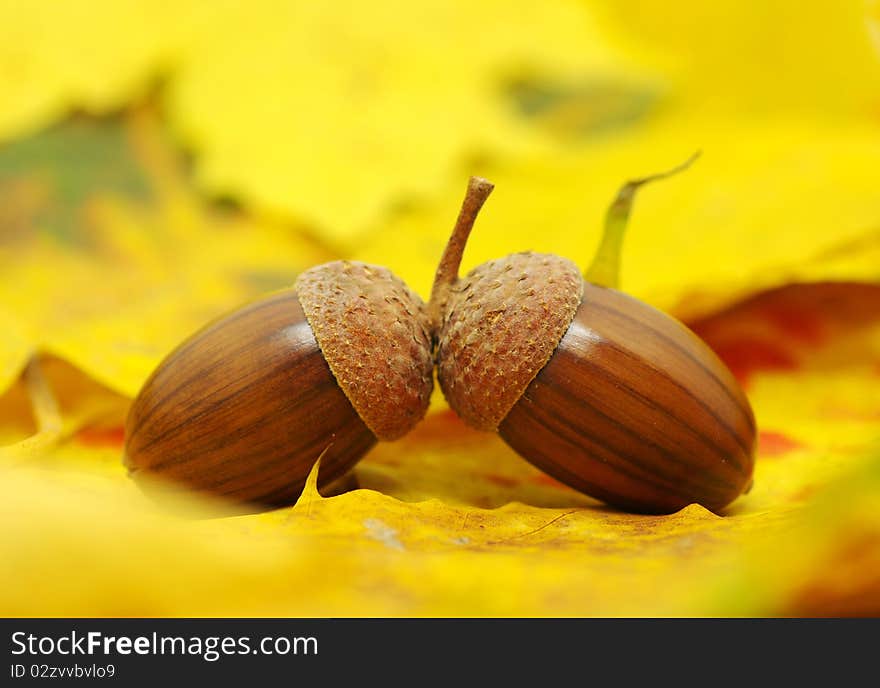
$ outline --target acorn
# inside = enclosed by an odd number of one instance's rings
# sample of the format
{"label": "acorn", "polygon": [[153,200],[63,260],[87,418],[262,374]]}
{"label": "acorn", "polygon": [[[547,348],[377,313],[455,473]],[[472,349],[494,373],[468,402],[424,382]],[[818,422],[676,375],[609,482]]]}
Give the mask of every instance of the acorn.
{"label": "acorn", "polygon": [[603,240],[591,267],[584,276],[573,262],[555,255],[526,252],[483,263],[460,279],[458,271],[464,248],[479,209],[493,188],[487,180],[472,177],[459,219],[437,271],[429,307],[436,334],[435,351],[440,386],[451,408],[472,428],[497,432],[517,453],[563,483],[618,508],[641,513],[671,513],[695,502],[717,513],[752,485],[756,429],[751,405],[731,372],[707,345],[680,321],[616,289],[622,235],[637,187],[675,173],[690,164],[691,160],[671,171],[627,183],[608,211]]}
{"label": "acorn", "polygon": [[389,441],[403,436],[426,414],[434,382],[430,326],[424,302],[386,268],[353,261],[334,261],[300,273],[293,287],[272,293],[210,323],[170,353],[147,380],[131,406],[126,425],[125,462],[132,476],[146,485],[157,478],[165,483],[250,505],[249,511],[295,503],[314,464],[321,457],[320,485],[327,485],[350,469],[378,440]]}

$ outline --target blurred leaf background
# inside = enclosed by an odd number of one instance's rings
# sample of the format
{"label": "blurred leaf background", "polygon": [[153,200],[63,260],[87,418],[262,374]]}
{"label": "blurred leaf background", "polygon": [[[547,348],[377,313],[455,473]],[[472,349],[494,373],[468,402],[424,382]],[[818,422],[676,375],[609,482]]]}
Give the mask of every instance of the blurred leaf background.
{"label": "blurred leaf background", "polygon": [[[834,3],[618,0],[343,2],[108,0],[0,0],[0,612],[6,615],[484,616],[880,615],[880,4],[861,0]],[[348,491],[321,497],[311,485],[295,507],[266,514],[203,520],[173,515],[140,495],[121,467],[123,424],[128,405],[149,372],[173,346],[207,320],[271,289],[291,285],[299,270],[341,256],[386,265],[425,297],[469,174],[489,176],[498,186],[475,228],[462,268],[518,250],[556,252],[586,265],[597,242],[604,209],[623,180],[668,168],[699,148],[703,157],[688,173],[642,191],[626,238],[623,289],[682,318],[714,347],[743,383],[756,412],[761,437],[754,489],[719,516],[693,505],[671,516],[636,516],[614,511],[551,480],[513,454],[499,439],[466,429],[436,396],[429,416],[407,439],[377,447],[355,470]]]}

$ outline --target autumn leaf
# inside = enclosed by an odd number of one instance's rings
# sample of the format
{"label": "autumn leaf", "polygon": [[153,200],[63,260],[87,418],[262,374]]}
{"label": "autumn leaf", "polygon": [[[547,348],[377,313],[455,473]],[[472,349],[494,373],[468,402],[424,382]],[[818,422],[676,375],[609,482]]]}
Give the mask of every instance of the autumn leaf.
{"label": "autumn leaf", "polygon": [[668,3],[657,0],[597,0],[587,3],[630,50],[640,54],[675,84],[674,89],[681,109],[702,112],[735,112],[759,117],[782,112],[798,117],[818,115],[822,119],[849,117],[876,120],[880,79],[876,34],[872,35],[869,3],[853,0],[836,3],[832,12],[825,7],[788,0],[778,0],[755,6],[731,0],[722,0],[711,3],[689,2]]}
{"label": "autumn leaf", "polygon": [[[91,1],[47,9],[43,3],[0,3],[0,377],[0,609],[9,616],[771,616],[877,615],[880,611],[880,203],[876,191],[878,54],[861,2],[843,2],[831,12],[784,1],[761,8],[734,3],[522,2],[328,4]],[[720,514],[693,505],[663,517],[614,510],[555,481],[516,455],[497,435],[467,429],[436,392],[428,418],[398,443],[381,443],[344,479],[318,493],[319,456],[297,505],[261,514],[235,515],[235,505],[157,487],[148,497],[129,479],[122,462],[125,414],[145,377],[172,347],[209,319],[267,291],[290,285],[302,268],[343,255],[387,265],[425,297],[469,173],[484,173],[498,186],[473,232],[463,267],[525,249],[559,253],[586,267],[597,244],[604,210],[622,181],[670,168],[699,148],[703,155],[687,172],[640,190],[623,252],[623,289],[684,319],[726,362],[750,397],[760,431],[754,486]]]}
{"label": "autumn leaf", "polygon": [[[529,85],[537,79],[564,86],[623,81],[622,100],[647,88],[636,74],[628,85],[626,61],[610,48],[587,11],[573,0],[541,5],[483,0],[466,4],[441,2],[399,3],[392,0],[344,5],[263,0],[245,5],[233,2],[111,2],[92,0],[61,12],[48,11],[39,3],[12,3],[0,12],[0,84],[16,107],[0,114],[0,138],[55,118],[68,106],[99,114],[119,107],[138,95],[160,73],[167,74],[167,113],[177,135],[199,154],[196,171],[203,188],[218,194],[242,196],[263,210],[286,213],[319,227],[323,237],[340,248],[378,224],[387,210],[413,194],[430,193],[458,163],[475,153],[522,150],[541,146],[546,136],[521,116]],[[610,108],[612,120],[632,109],[624,104]],[[88,31],[69,32],[70,24],[87,24]],[[69,54],[88,55],[88,61],[67,61]],[[608,115],[595,118],[603,125]]]}
{"label": "autumn leaf", "polygon": [[[586,268],[599,242],[605,209],[623,181],[667,169],[698,148],[703,154],[687,172],[639,191],[625,242],[621,282],[625,291],[683,317],[698,317],[758,291],[796,281],[877,280],[879,263],[874,259],[880,243],[880,208],[872,169],[880,151],[874,127],[801,126],[790,122],[736,123],[738,136],[750,142],[746,148],[724,132],[729,122],[691,123],[647,128],[620,136],[611,144],[563,157],[522,159],[502,166],[485,165],[478,171],[497,185],[480,216],[465,253],[463,272],[486,260],[525,250],[559,254]],[[443,201],[400,213],[368,240],[355,254],[366,261],[394,260],[402,277],[423,294],[428,293],[435,264],[447,237],[464,186],[460,181],[447,187]],[[400,237],[418,237],[412,241],[401,241]]]}
{"label": "autumn leaf", "polygon": [[[853,564],[833,579],[817,574],[816,561],[872,561],[880,527],[876,483],[880,397],[865,395],[864,375],[876,375],[880,358],[880,292],[858,285],[783,289],[693,325],[723,352],[736,351],[736,337],[780,345],[793,362],[783,372],[764,357],[734,366],[749,390],[762,428],[754,488],[720,517],[694,505],[670,516],[635,516],[610,509],[551,480],[513,454],[497,437],[468,430],[448,412],[434,414],[402,442],[382,445],[355,469],[358,488],[329,498],[316,494],[313,481],[296,506],[261,515],[199,521],[183,518],[167,503],[150,503],[125,477],[118,459],[122,436],[111,429],[81,431],[54,450],[3,470],[3,542],[12,556],[5,558],[9,579],[30,581],[26,596],[10,585],[0,604],[13,614],[354,615],[771,615],[876,608],[877,569]],[[87,571],[62,585],[54,571]],[[821,599],[808,592],[821,586]],[[26,532],[12,524],[27,521]]]}
{"label": "autumn leaf", "polygon": [[0,148],[0,200],[5,216],[0,236],[0,257],[4,265],[4,279],[0,284],[0,300],[9,323],[0,350],[0,383],[10,384],[29,354],[50,353],[73,363],[108,387],[132,397],[148,373],[175,344],[206,321],[266,291],[291,285],[298,271],[331,255],[287,223],[254,217],[206,203],[193,196],[182,162],[169,148],[160,125],[147,108],[107,121],[79,118]]}

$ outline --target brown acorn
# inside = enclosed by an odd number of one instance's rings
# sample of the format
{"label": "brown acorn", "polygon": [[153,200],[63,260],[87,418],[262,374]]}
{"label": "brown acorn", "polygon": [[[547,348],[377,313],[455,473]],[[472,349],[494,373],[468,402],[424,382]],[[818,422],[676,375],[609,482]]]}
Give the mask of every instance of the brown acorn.
{"label": "brown acorn", "polygon": [[646,182],[677,172],[679,168],[625,185],[609,211],[604,240],[586,280],[572,261],[553,255],[523,252],[481,264],[460,280],[457,275],[464,247],[478,210],[493,188],[485,179],[472,178],[461,214],[438,270],[429,307],[435,324],[438,379],[447,401],[466,423],[480,430],[497,431],[516,452],[562,482],[614,506],[635,512],[669,513],[695,502],[717,512],[751,485],[756,431],[751,406],[732,374],[704,342],[679,321],[615,289],[594,282],[615,282],[622,234],[636,188]]}
{"label": "brown acorn", "polygon": [[126,427],[125,462],[134,478],[159,478],[193,490],[250,504],[252,510],[289,504],[296,500],[315,461],[322,455],[320,483],[325,485],[349,470],[378,440],[395,440],[412,428],[426,413],[433,385],[430,326],[422,300],[386,268],[348,261],[334,261],[301,273],[293,287],[268,295],[209,324],[170,353],[143,385],[129,412]]}

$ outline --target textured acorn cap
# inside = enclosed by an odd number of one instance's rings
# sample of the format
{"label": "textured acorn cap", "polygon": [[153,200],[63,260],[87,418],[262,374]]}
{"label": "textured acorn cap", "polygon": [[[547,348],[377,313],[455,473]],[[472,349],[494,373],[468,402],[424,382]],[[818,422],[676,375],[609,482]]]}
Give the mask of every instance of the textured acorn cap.
{"label": "textured acorn cap", "polygon": [[582,296],[583,280],[576,264],[559,256],[527,252],[514,254],[480,265],[452,286],[440,328],[437,353],[439,382],[449,404],[469,425],[482,430],[495,430],[521,396],[529,384],[549,360],[573,320]]}
{"label": "textured acorn cap", "polygon": [[303,272],[296,281],[295,288],[317,342],[337,382],[365,424],[381,440],[395,440],[410,430],[426,414],[433,386],[433,367],[430,330],[423,301],[386,268],[352,261],[333,261]]}

